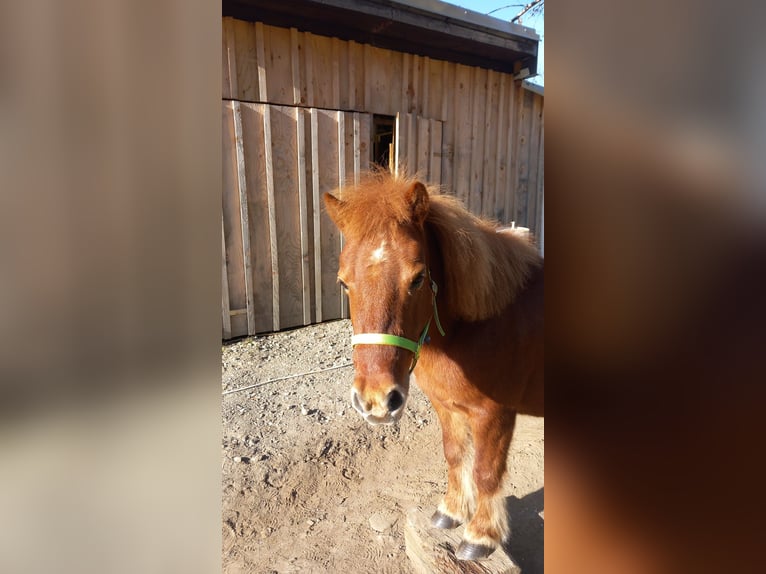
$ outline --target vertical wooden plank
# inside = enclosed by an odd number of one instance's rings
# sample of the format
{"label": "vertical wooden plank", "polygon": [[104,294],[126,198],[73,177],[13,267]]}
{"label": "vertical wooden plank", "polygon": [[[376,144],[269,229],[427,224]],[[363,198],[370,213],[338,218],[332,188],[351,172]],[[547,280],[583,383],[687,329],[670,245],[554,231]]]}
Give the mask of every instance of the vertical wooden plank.
{"label": "vertical wooden plank", "polygon": [[222,282],[221,286],[222,300],[222,321],[223,339],[227,340],[232,338],[231,320],[229,296],[229,291],[227,265],[225,237],[223,212],[222,211],[221,226],[222,248],[221,260],[222,262]]}
{"label": "vertical wooden plank", "polygon": [[372,118],[372,114],[359,114],[360,118],[360,142],[359,146],[360,150],[360,170],[368,170],[370,166],[371,148],[369,144],[371,140]]}
{"label": "vertical wooden plank", "polygon": [[512,80],[509,87],[509,121],[511,128],[508,132],[507,144],[510,161],[510,165],[508,173],[508,187],[509,191],[506,198],[505,209],[505,219],[506,223],[515,221],[516,217],[516,198],[518,187],[518,163],[517,150],[518,140],[517,136],[519,129],[521,116],[518,97],[521,83],[514,80]]}
{"label": "vertical wooden plank", "polygon": [[264,41],[264,25],[260,22],[255,22],[255,38],[257,65],[258,81],[258,100],[262,102],[268,102],[268,95],[266,79],[266,71]]}
{"label": "vertical wooden plank", "polygon": [[538,240],[539,244],[540,253],[544,258],[544,193],[541,193],[541,214],[539,238]]}
{"label": "vertical wooden plank", "polygon": [[240,217],[242,232],[242,248],[245,285],[248,332],[249,336],[255,334],[255,311],[253,299],[253,288],[251,262],[250,234],[245,157],[241,110],[239,101],[232,101],[234,117],[234,130],[236,145],[237,173],[240,209]]}
{"label": "vertical wooden plank", "polygon": [[445,123],[442,134],[441,183],[446,190],[454,193],[453,186],[454,160],[454,137],[456,126],[455,127],[454,108],[455,87],[454,76],[454,64],[445,61],[442,62],[443,88],[441,96],[441,102],[442,118]]}
{"label": "vertical wooden plank", "polygon": [[405,171],[411,175],[414,175],[417,170],[417,131],[416,118],[415,114],[406,114],[406,120],[407,124],[406,141],[405,143],[407,152],[405,166]]}
{"label": "vertical wooden plank", "polygon": [[508,74],[500,73],[500,80],[498,102],[498,115],[496,140],[495,145],[496,161],[494,179],[494,193],[493,218],[501,222],[505,222],[504,203],[507,192],[506,183],[506,175],[508,155],[504,145],[507,138],[507,130],[505,126],[507,118],[506,111],[505,95],[508,78]]}
{"label": "vertical wooden plank", "polygon": [[268,80],[268,99],[263,101],[272,104],[280,104],[289,105],[293,103],[293,74],[291,64],[291,34],[289,29],[285,28],[266,25],[256,23],[256,30],[260,29],[264,32],[258,35],[257,41],[264,43],[266,57],[263,64]]}
{"label": "vertical wooden plank", "polygon": [[311,323],[310,300],[309,253],[308,217],[308,210],[306,192],[306,161],[305,138],[304,112],[300,107],[294,110],[296,121],[298,154],[297,155],[297,170],[299,201],[301,258],[301,274],[302,294],[303,324],[307,325]]}
{"label": "vertical wooden plank", "polygon": [[[338,157],[338,188],[342,197],[342,191],[346,181],[346,171],[345,142],[346,136],[345,131],[345,114],[341,111],[336,111],[337,123]],[[346,296],[343,289],[338,289],[339,295],[340,315],[343,319],[347,318],[347,311]],[[342,232],[339,238],[340,248],[341,252],[343,248],[344,242]]]}
{"label": "vertical wooden plank", "polygon": [[494,216],[495,171],[497,160],[497,149],[492,145],[496,138],[498,116],[497,83],[497,73],[488,69],[487,76],[487,90],[484,107],[483,156],[483,161],[481,181],[481,215],[490,218]]}
{"label": "vertical wooden plank", "polygon": [[372,64],[371,47],[367,44],[363,44],[364,88],[364,96],[363,109],[368,110],[372,110],[371,88],[374,78],[371,69]]}
{"label": "vertical wooden plank", "polygon": [[541,104],[539,127],[539,143],[537,153],[537,182],[535,190],[536,192],[536,213],[538,214],[536,222],[536,234],[539,238],[539,243],[542,254],[542,238],[543,220],[544,198],[544,100],[540,96]]}
{"label": "vertical wooden plank", "polygon": [[540,141],[540,126],[541,104],[542,97],[527,90],[531,95],[532,105],[532,111],[530,125],[529,154],[528,195],[528,226],[533,232],[537,233],[537,225],[538,213],[537,208],[538,174],[537,170],[538,164],[538,157]]}
{"label": "vertical wooden plank", "polygon": [[[316,323],[316,302],[315,259],[317,255],[314,248],[314,218],[315,214],[314,203],[314,186],[312,138],[311,113],[310,108],[300,107],[298,112],[302,118],[304,129],[303,140],[304,160],[304,170],[303,174],[305,185],[303,204],[305,208],[305,229],[306,242],[305,254],[307,275],[305,279],[308,290],[308,312],[310,323]],[[304,223],[303,217],[300,223]]]}
{"label": "vertical wooden plank", "polygon": [[397,112],[395,117],[394,136],[394,174],[398,176],[402,173],[403,153],[402,151],[403,147],[403,130],[405,129],[403,123],[403,112]]}
{"label": "vertical wooden plank", "polygon": [[291,67],[292,75],[292,86],[293,98],[292,103],[295,105],[300,105],[302,92],[300,81],[300,64],[299,49],[298,32],[296,28],[291,28],[290,31]]}
{"label": "vertical wooden plank", "polygon": [[411,80],[412,92],[412,98],[409,112],[417,115],[421,113],[421,100],[422,96],[420,92],[419,85],[420,84],[419,80],[422,58],[416,55],[413,55],[411,60],[412,64]]}
{"label": "vertical wooden plank", "polygon": [[348,110],[352,109],[350,105],[350,101],[351,95],[349,74],[350,58],[347,41],[337,40],[337,49],[339,68],[339,73],[338,100],[340,109]]}
{"label": "vertical wooden plank", "polygon": [[384,73],[381,79],[382,104],[381,113],[386,115],[390,115],[398,109],[400,99],[400,95],[395,87],[395,80],[400,77],[399,60],[398,54],[390,50],[382,50],[384,57]]}
{"label": "vertical wooden plank", "polygon": [[446,109],[443,108],[444,102],[443,94],[446,90],[446,76],[444,73],[446,61],[434,60],[429,60],[428,72],[429,76],[428,89],[428,93],[430,117],[438,119],[442,122],[446,121]]}
{"label": "vertical wooden plank", "polygon": [[271,252],[272,290],[273,329],[277,331],[281,329],[280,318],[280,303],[279,296],[280,292],[279,283],[280,279],[277,236],[276,207],[274,187],[273,161],[271,127],[271,113],[270,106],[266,105],[263,110],[264,142],[266,177],[266,184],[268,207],[269,235],[269,241]]}
{"label": "vertical wooden plank", "polygon": [[393,51],[390,54],[390,68],[388,80],[389,98],[388,100],[389,108],[386,112],[387,115],[394,116],[398,111],[402,111],[402,103],[403,95],[406,90],[406,83],[402,84],[403,76],[403,69],[404,53]]}
{"label": "vertical wooden plank", "polygon": [[[337,282],[337,276],[340,248],[340,233],[330,219],[326,212],[322,210],[321,215],[322,299],[322,315],[325,320],[341,318],[341,305],[340,288]],[[318,140],[322,144],[318,146],[319,166],[319,193],[337,191],[340,178],[338,173],[340,168],[338,134],[338,116],[339,112],[328,110],[317,110],[318,120]]]}
{"label": "vertical wooden plank", "polygon": [[335,117],[337,125],[337,130],[338,174],[337,185],[342,196],[342,190],[345,183],[345,174],[346,170],[345,161],[345,114],[340,111],[335,111]]}
{"label": "vertical wooden plank", "polygon": [[429,171],[431,150],[430,146],[431,140],[430,135],[429,122],[426,118],[420,117],[415,118],[418,135],[417,137],[416,164],[416,168],[418,176],[423,179],[430,181],[430,176]]}
{"label": "vertical wooden plank", "polygon": [[344,47],[348,54],[348,101],[349,109],[353,110],[357,110],[356,93],[357,89],[356,84],[356,56],[355,58],[357,44],[353,40],[348,42],[344,43]]}
{"label": "vertical wooden plank", "polygon": [[361,125],[360,113],[354,111],[353,116],[353,162],[354,184],[358,185],[360,180],[362,144],[360,137]]}
{"label": "vertical wooden plank", "polygon": [[232,74],[234,59],[233,35],[230,31],[232,18],[227,17],[222,18],[222,99],[231,99],[235,97],[236,92],[232,90]]}
{"label": "vertical wooden plank", "polygon": [[532,93],[520,86],[519,95],[519,103],[521,111],[520,127],[517,139],[517,162],[518,178],[517,191],[515,199],[516,203],[515,219],[519,225],[530,227],[528,217],[529,185],[529,143],[532,121]]}
{"label": "vertical wooden plank", "polygon": [[421,61],[422,82],[422,86],[420,91],[419,100],[421,102],[420,109],[420,114],[427,119],[430,111],[429,106],[430,95],[429,90],[430,68],[430,60],[428,57],[424,57]]}
{"label": "vertical wooden plank", "polygon": [[251,23],[236,19],[233,22],[234,59],[235,65],[233,70],[235,73],[232,82],[233,91],[232,98],[251,101],[257,100],[259,92],[255,33],[255,26]]}
{"label": "vertical wooden plank", "polygon": [[273,171],[278,177],[279,185],[274,187],[274,221],[276,232],[276,242],[278,257],[278,286],[279,324],[281,329],[303,325],[305,318],[304,293],[305,289],[303,262],[303,228],[301,220],[301,184],[302,176],[299,167],[299,150],[303,135],[298,128],[297,109],[285,106],[269,106]]}
{"label": "vertical wooden plank", "polygon": [[331,104],[332,108],[337,110],[341,108],[341,103],[340,87],[341,83],[340,78],[340,52],[339,48],[340,40],[334,37],[331,40],[331,51],[332,73],[332,89]]}
{"label": "vertical wooden plank", "polygon": [[429,120],[430,126],[430,139],[431,137],[430,147],[429,182],[435,184],[441,184],[441,176],[442,172],[441,168],[442,156],[442,138],[443,122],[436,120]]}
{"label": "vertical wooden plank", "polygon": [[[246,309],[246,302],[243,245],[240,213],[236,145],[233,106],[231,102],[223,101],[222,109],[222,212],[227,278],[226,284],[229,309]],[[238,315],[231,319],[231,337],[246,335],[248,331],[246,315]]]}
{"label": "vertical wooden plank", "polygon": [[317,105],[327,109],[334,108],[334,103],[333,86],[335,77],[332,56],[332,38],[315,35],[315,42],[314,65],[315,71],[315,97],[317,100]]}
{"label": "vertical wooden plank", "polygon": [[474,95],[472,99],[471,114],[471,141],[469,178],[469,189],[468,204],[470,211],[477,215],[481,215],[481,198],[483,191],[482,186],[484,143],[484,139],[482,134],[484,126],[484,113],[486,89],[486,69],[475,67],[473,71],[473,85]]}
{"label": "vertical wooden plank", "polygon": [[392,67],[393,51],[371,47],[366,47],[365,71],[367,82],[365,89],[369,92],[370,100],[365,110],[376,114],[390,114],[394,108],[392,104],[392,97],[395,101],[394,105],[398,105],[398,94],[392,95],[391,79],[393,74]]}
{"label": "vertical wooden plank", "polygon": [[[250,256],[256,333],[273,331],[273,302],[272,289],[273,285],[271,252],[269,234],[268,202],[266,184],[266,151],[264,147],[264,112],[265,104],[240,103],[243,141],[249,227],[248,234],[251,252]],[[241,316],[232,317],[232,323]]]}
{"label": "vertical wooden plank", "polygon": [[313,61],[314,56],[313,49],[313,35],[305,31],[304,36],[304,47],[306,86],[306,100],[305,104],[311,107],[316,107],[316,103],[314,93],[314,84]]}
{"label": "vertical wooden plank", "polygon": [[320,198],[319,132],[318,113],[316,108],[311,108],[310,112],[311,126],[312,181],[313,203],[314,263],[315,293],[315,319],[317,323],[323,321],[322,304],[323,298],[322,285],[322,260],[321,237],[321,220],[322,206]]}
{"label": "vertical wooden plank", "polygon": [[[274,189],[273,162],[271,128],[271,110],[267,104],[263,109],[263,122],[264,136],[263,147],[265,154],[265,172],[268,210],[269,234],[269,243],[271,251],[272,295],[273,330],[280,331],[279,292],[279,269],[275,202]],[[268,95],[264,43],[264,25],[260,22],[256,22],[255,26],[256,32],[256,48],[258,64],[259,96],[262,101],[268,101]]]}
{"label": "vertical wooden plank", "polygon": [[411,60],[412,56],[410,54],[404,53],[402,56],[402,81],[401,98],[400,111],[405,114],[411,112],[412,92],[412,87],[410,79]]}
{"label": "vertical wooden plank", "polygon": [[473,83],[472,68],[456,63],[455,68],[454,108],[455,120],[453,191],[468,207],[470,186],[471,136],[472,130],[472,89]]}

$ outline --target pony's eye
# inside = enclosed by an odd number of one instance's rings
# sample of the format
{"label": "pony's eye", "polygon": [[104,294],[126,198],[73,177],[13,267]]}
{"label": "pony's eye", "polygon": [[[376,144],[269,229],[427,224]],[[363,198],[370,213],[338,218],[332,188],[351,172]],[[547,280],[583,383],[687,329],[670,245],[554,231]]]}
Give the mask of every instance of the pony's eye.
{"label": "pony's eye", "polygon": [[424,273],[420,273],[411,283],[410,287],[410,291],[413,291],[419,289],[422,285],[424,281],[425,276]]}

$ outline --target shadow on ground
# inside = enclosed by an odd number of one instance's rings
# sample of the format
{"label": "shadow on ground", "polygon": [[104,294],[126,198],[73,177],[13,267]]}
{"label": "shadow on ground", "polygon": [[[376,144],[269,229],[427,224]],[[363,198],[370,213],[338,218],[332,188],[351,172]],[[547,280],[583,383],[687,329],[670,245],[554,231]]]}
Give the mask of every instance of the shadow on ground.
{"label": "shadow on ground", "polygon": [[505,499],[506,509],[510,518],[511,530],[511,541],[502,547],[521,568],[523,574],[544,574],[544,521],[539,514],[544,508],[544,488],[540,489],[521,498],[510,496]]}

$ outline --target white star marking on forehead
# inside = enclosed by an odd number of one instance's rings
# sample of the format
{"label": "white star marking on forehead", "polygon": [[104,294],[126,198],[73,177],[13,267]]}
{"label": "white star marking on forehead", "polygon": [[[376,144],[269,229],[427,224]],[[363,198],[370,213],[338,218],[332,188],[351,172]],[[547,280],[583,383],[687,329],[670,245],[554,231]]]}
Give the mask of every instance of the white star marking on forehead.
{"label": "white star marking on forehead", "polygon": [[374,264],[385,260],[386,256],[386,242],[385,240],[381,242],[380,246],[373,251],[370,257],[370,262]]}

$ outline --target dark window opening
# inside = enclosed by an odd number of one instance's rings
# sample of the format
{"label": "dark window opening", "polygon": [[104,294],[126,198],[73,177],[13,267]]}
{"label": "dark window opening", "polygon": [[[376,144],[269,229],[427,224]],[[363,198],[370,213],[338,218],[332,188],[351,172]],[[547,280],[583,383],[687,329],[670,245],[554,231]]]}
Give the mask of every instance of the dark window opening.
{"label": "dark window opening", "polygon": [[372,162],[386,169],[392,169],[391,161],[394,148],[394,140],[395,118],[391,116],[373,115],[372,152]]}

